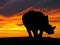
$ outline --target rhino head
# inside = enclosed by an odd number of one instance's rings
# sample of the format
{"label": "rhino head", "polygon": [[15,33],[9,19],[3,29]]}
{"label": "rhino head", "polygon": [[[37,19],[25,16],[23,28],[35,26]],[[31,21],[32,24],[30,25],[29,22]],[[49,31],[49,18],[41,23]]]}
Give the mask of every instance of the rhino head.
{"label": "rhino head", "polygon": [[57,26],[52,27],[51,26],[47,27],[47,28],[45,32],[49,34],[54,34],[54,30],[56,27]]}

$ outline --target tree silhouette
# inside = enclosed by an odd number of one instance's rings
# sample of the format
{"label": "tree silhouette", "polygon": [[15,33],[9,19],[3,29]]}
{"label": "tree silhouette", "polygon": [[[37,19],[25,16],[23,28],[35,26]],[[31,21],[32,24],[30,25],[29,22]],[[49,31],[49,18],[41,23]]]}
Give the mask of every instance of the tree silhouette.
{"label": "tree silhouette", "polygon": [[[29,34],[29,37],[32,37],[31,32],[30,33],[31,29],[34,35],[34,37],[38,37],[42,38],[42,35],[44,31],[49,34],[53,34],[54,32],[54,30],[56,26],[52,27],[49,23],[48,18],[48,16],[46,16],[41,12],[37,12],[33,10],[31,11],[30,11],[27,13],[23,15],[22,19],[23,23],[27,30]],[[40,30],[40,34],[38,35],[37,31]]]}

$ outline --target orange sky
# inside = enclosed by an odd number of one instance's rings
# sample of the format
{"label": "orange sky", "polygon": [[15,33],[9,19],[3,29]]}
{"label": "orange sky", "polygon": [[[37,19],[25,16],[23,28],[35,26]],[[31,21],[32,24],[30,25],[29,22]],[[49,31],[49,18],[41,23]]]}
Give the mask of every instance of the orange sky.
{"label": "orange sky", "polygon": [[[31,9],[26,9],[28,10],[25,10],[19,13],[15,14],[12,15],[14,16],[9,17],[5,17],[1,15],[0,16],[0,38],[5,37],[27,37],[28,35],[27,31],[22,22],[22,15],[29,10]],[[49,22],[52,26],[56,26],[56,28],[54,32],[56,32],[54,34],[50,35],[44,32],[43,35],[43,37],[47,37],[60,38],[60,11],[57,10],[60,10],[60,9],[53,9],[49,11],[46,11],[46,9],[43,9],[42,12],[45,12],[43,13],[49,16],[48,19],[49,17]],[[35,9],[33,10],[40,11],[40,9],[39,9]]]}

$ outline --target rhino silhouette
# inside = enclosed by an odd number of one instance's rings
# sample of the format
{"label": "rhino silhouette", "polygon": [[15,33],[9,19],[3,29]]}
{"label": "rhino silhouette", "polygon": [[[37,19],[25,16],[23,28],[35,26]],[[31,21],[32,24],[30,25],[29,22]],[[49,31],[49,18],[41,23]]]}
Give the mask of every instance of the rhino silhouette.
{"label": "rhino silhouette", "polygon": [[[53,34],[54,32],[54,30],[56,26],[52,27],[49,23],[48,18],[48,16],[46,16],[41,12],[37,12],[33,10],[31,11],[30,11],[27,13],[23,15],[22,19],[23,23],[27,30],[29,34],[29,37],[32,37],[31,32],[30,33],[31,29],[34,35],[34,37],[42,37],[42,35],[44,31],[49,34]],[[40,30],[40,34],[38,35],[37,31]]]}

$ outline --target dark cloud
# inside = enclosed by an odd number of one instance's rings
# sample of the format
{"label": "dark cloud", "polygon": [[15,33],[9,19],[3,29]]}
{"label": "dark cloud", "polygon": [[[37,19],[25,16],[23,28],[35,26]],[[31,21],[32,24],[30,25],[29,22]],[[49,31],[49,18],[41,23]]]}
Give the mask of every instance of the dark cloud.
{"label": "dark cloud", "polygon": [[15,25],[21,26],[24,24],[17,24]]}
{"label": "dark cloud", "polygon": [[22,10],[23,10],[31,6],[35,7],[44,8],[49,8],[47,9],[52,8],[60,8],[60,4],[59,6],[60,2],[60,0],[0,0],[0,4],[1,6],[6,2],[8,2],[8,6],[7,4],[4,8],[0,9],[0,14],[4,14],[6,16],[10,16],[10,15],[21,11]]}
{"label": "dark cloud", "polygon": [[0,0],[0,6],[3,6],[6,2],[8,0]]}
{"label": "dark cloud", "polygon": [[36,7],[45,8],[51,9],[52,8],[60,8],[60,0],[41,0],[36,6]]}
{"label": "dark cloud", "polygon": [[9,0],[9,1],[8,5],[4,8],[0,10],[0,14],[5,14],[5,16],[9,16],[14,13],[20,12],[20,11],[25,9],[37,3],[39,0],[13,0],[13,3],[12,0]]}

